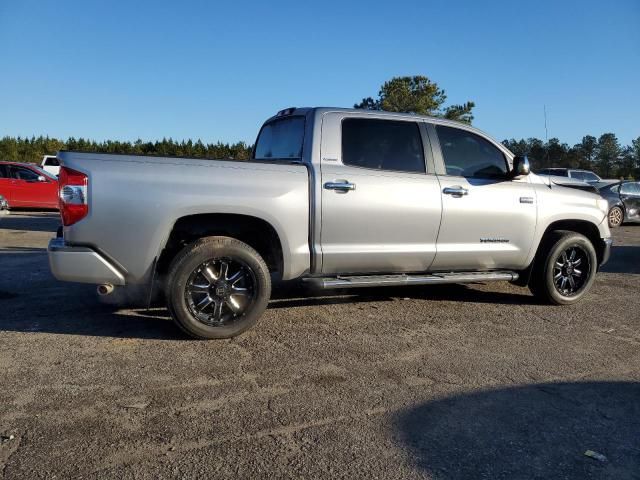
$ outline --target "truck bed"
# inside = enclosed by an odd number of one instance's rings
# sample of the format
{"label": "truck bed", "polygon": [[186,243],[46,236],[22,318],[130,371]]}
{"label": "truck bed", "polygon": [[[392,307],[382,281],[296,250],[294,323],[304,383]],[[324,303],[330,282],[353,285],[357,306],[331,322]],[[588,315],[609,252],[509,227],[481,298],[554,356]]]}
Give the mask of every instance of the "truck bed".
{"label": "truck bed", "polygon": [[281,273],[284,279],[298,277],[309,269],[310,256],[309,243],[309,177],[306,165],[270,162],[221,160],[86,153],[63,151],[58,154],[61,165],[88,174],[88,191],[89,213],[87,217],[63,230],[65,244],[92,247],[119,268],[128,283],[145,283],[149,278],[155,261],[159,256],[176,221],[181,218],[198,214],[225,213],[255,217],[270,222],[280,238],[286,269]]}

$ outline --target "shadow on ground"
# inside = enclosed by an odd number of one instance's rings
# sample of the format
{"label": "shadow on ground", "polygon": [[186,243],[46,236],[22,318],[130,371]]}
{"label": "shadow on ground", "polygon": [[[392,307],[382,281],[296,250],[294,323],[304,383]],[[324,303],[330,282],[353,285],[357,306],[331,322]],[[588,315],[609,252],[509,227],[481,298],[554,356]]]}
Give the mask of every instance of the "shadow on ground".
{"label": "shadow on ground", "polygon": [[[35,308],[30,307],[29,294],[23,291],[0,287],[0,300],[4,301],[5,315],[0,321],[0,330],[22,332],[41,332],[61,334],[151,339],[182,340],[187,338],[173,323],[167,310],[159,299],[146,309],[146,297],[130,298],[112,298],[98,299],[93,285],[62,284],[47,288],[47,301]],[[339,291],[309,291],[298,284],[288,284],[276,288],[268,308],[272,309],[377,302],[393,302],[400,298],[515,304],[534,303],[536,299],[526,295],[479,291],[463,285],[447,285],[427,288],[411,287],[382,288]],[[131,304],[139,305],[132,309]]]}
{"label": "shadow on ground", "polygon": [[[419,467],[439,480],[476,478],[507,479],[594,479],[598,478],[640,479],[640,382],[588,382],[583,383],[555,383],[503,389],[450,397],[413,408],[399,415],[396,426],[403,442],[412,454]],[[587,449],[604,454],[608,458],[604,463],[583,455]]]}
{"label": "shadow on ground", "polygon": [[36,213],[25,211],[15,212],[12,210],[11,214],[0,216],[0,230],[5,230],[49,232],[55,233],[58,226],[61,225],[60,215],[56,212],[40,212]]}
{"label": "shadow on ground", "polygon": [[602,272],[615,273],[640,274],[640,246],[614,246],[612,248],[611,257],[608,263],[602,267]]}
{"label": "shadow on ground", "polygon": [[474,290],[473,285],[454,284],[423,286],[418,285],[399,287],[375,287],[351,289],[317,290],[307,288],[300,282],[286,282],[274,288],[269,308],[282,308],[355,303],[394,301],[399,298],[404,298],[439,301],[504,304],[539,304],[537,300],[525,290],[521,293]]}

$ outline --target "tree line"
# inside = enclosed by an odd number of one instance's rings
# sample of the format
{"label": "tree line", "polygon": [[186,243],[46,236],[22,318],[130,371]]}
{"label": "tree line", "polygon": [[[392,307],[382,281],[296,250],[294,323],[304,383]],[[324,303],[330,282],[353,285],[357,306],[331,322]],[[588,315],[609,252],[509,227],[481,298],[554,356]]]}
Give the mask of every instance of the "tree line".
{"label": "tree line", "polygon": [[[66,140],[42,136],[29,138],[4,136],[0,141],[0,161],[10,161],[40,163],[44,155],[52,155],[61,150],[73,150],[106,153],[194,157],[200,158],[245,160],[251,157],[252,146],[242,142],[232,144],[219,142],[206,144],[201,141],[164,139],[160,141],[148,142],[138,140],[134,142],[109,140],[100,142],[91,140],[70,138]],[[594,171],[603,178],[619,178],[640,179],[640,136],[627,146],[622,146],[614,133],[606,133],[597,138],[590,135],[584,136],[581,142],[573,146],[561,142],[555,137],[546,142],[536,138],[503,140],[503,144],[517,155],[527,155],[534,171],[550,167],[580,168]]]}
{"label": "tree line", "polygon": [[176,141],[170,138],[159,141],[143,141],[139,139],[133,142],[108,140],[99,142],[81,138],[77,139],[73,137],[63,140],[46,136],[30,137],[17,137],[5,136],[0,141],[0,161],[11,161],[41,163],[43,155],[53,155],[60,150],[70,150],[106,153],[193,157],[216,159],[231,159],[246,160],[251,156],[252,146],[244,142],[230,143],[204,143],[200,140],[195,141],[189,140]]}
{"label": "tree line", "polygon": [[622,146],[614,133],[605,133],[597,138],[591,135],[584,136],[581,142],[572,146],[565,143],[561,143],[559,139],[553,138],[546,142],[536,138],[523,139],[519,140],[514,139],[504,140],[503,144],[516,155],[528,155],[533,171],[545,168],[554,167],[577,168],[590,170],[596,172],[601,178],[611,178],[640,179],[640,137],[632,140],[631,145]]}

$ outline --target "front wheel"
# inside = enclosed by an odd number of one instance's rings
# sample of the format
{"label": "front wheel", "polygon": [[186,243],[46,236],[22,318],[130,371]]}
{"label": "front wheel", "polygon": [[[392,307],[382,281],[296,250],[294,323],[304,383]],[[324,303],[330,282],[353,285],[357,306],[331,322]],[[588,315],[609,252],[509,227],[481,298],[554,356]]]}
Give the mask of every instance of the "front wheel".
{"label": "front wheel", "polygon": [[536,296],[546,302],[558,305],[564,305],[576,303],[588,292],[594,281],[597,268],[597,255],[591,242],[584,236],[575,232],[559,231],[551,234],[541,247],[540,255],[536,262],[529,287]]}
{"label": "front wheel", "polygon": [[609,227],[613,228],[618,227],[623,223],[624,217],[624,212],[619,206],[615,206],[610,209],[608,216]]}
{"label": "front wheel", "polygon": [[167,283],[167,297],[168,307],[174,320],[182,330],[193,337],[201,339],[213,339],[230,338],[238,335],[254,325],[266,309],[271,294],[271,283],[268,269],[262,257],[250,246],[236,239],[228,237],[207,237],[185,247],[172,262]]}

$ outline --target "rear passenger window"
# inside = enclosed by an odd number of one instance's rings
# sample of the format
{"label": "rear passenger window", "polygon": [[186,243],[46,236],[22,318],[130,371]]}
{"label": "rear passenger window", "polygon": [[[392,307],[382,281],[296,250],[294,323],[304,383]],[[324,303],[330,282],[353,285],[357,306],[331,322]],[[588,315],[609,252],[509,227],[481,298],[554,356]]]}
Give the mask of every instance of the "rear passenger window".
{"label": "rear passenger window", "polygon": [[436,127],[443,156],[447,175],[468,177],[487,178],[505,178],[508,171],[506,159],[502,152],[495,146],[484,138],[465,130],[440,125]]}
{"label": "rear passenger window", "polygon": [[398,171],[413,173],[425,173],[425,160],[419,126],[414,122],[355,118],[345,118],[342,123],[342,162],[347,165],[378,170]]}
{"label": "rear passenger window", "polygon": [[631,182],[627,183],[623,183],[620,188],[620,193],[626,195],[640,195],[640,183],[636,183]]}

